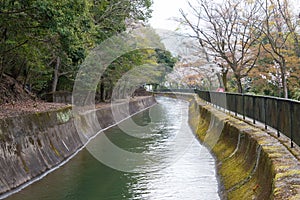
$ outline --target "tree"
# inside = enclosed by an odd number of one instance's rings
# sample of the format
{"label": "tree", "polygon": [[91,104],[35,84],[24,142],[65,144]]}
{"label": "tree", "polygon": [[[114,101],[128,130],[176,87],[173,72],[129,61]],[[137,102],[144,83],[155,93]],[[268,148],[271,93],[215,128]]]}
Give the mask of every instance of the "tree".
{"label": "tree", "polygon": [[[75,65],[79,60],[84,58],[84,55],[79,55],[85,50],[90,40],[89,35],[90,34],[87,22],[91,23],[89,16],[89,4],[87,0],[81,1],[77,0],[69,1],[65,0],[57,2],[52,0],[30,1],[4,1],[1,7],[0,17],[1,21],[0,28],[4,34],[1,41],[1,52],[0,57],[2,61],[2,72],[6,72],[15,73],[16,69],[21,72],[26,71],[24,83],[29,82],[32,72],[38,72],[47,76],[46,82],[50,82],[53,76],[52,91],[56,91],[57,82],[60,75],[59,71],[63,70],[62,66],[66,66]],[[7,59],[8,53],[17,57],[25,65],[24,69],[18,69],[20,65],[16,62],[12,65]],[[36,76],[30,81],[40,85]],[[41,90],[47,88],[45,84],[42,88],[37,87],[34,89]],[[25,74],[19,72],[15,78]],[[49,71],[53,73],[53,75],[49,77]]]}
{"label": "tree", "polygon": [[213,1],[199,0],[197,4],[188,3],[191,11],[188,15],[182,9],[181,12],[182,17],[181,22],[190,28],[194,32],[189,36],[197,39],[201,47],[205,48],[209,56],[216,59],[209,59],[212,60],[221,60],[227,65],[220,65],[225,69],[223,75],[227,76],[227,68],[232,70],[237,83],[238,92],[243,93],[242,79],[247,76],[255,65],[259,54],[260,54],[260,44],[258,40],[261,35],[256,29],[261,23],[258,19],[260,18],[259,14],[260,4],[255,1],[226,0],[223,4],[214,3]]}
{"label": "tree", "polygon": [[[170,52],[162,49],[139,49],[127,53],[118,58],[112,63],[108,67],[101,78],[97,91],[97,95],[100,101],[105,101],[110,100],[115,86],[118,82],[118,87],[121,87],[119,81],[123,81],[124,87],[130,88],[132,85],[132,87],[139,83],[142,84],[162,83],[167,73],[171,71],[177,60],[176,58],[172,56]],[[124,95],[129,94],[123,91],[119,93]],[[144,83],[140,83],[141,79]],[[125,96],[121,97],[125,99]]]}
{"label": "tree", "polygon": [[146,21],[151,12],[150,8],[151,4],[151,0],[128,0],[120,1],[114,0],[110,1],[104,0],[63,0],[59,1],[49,0],[7,0],[0,2],[0,80],[3,73],[8,73],[12,75],[17,79],[23,81],[24,85],[30,84],[32,89],[40,93],[45,93],[50,91],[54,92],[59,88],[66,88],[71,89],[79,64],[83,61],[90,50],[107,38],[126,29],[129,24],[138,21]]}
{"label": "tree", "polygon": [[[263,3],[264,18],[262,19],[263,25],[260,30],[263,34],[262,42],[264,50],[270,54],[275,62],[279,65],[281,80],[283,97],[288,99],[288,80],[289,72],[291,67],[288,63],[288,60],[294,56],[299,56],[299,46],[298,37],[296,32],[297,24],[294,17],[292,17],[291,8],[288,0],[264,0]],[[292,39],[295,45],[290,45],[291,41]]]}
{"label": "tree", "polygon": [[278,64],[275,63],[271,55],[267,52],[263,50],[262,51],[260,57],[257,63],[257,67],[252,70],[249,74],[248,80],[249,79],[250,80],[249,91],[250,92],[252,92],[256,94],[267,95],[277,96],[281,96],[280,85],[282,85],[281,80],[280,74],[280,70]]}

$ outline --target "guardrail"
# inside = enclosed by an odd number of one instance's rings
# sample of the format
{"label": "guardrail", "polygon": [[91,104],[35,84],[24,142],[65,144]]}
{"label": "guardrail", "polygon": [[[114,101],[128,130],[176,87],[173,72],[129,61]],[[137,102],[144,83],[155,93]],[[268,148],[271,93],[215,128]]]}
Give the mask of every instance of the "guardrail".
{"label": "guardrail", "polygon": [[268,126],[273,128],[277,130],[277,136],[280,137],[280,134],[284,134],[291,139],[291,148],[295,143],[300,146],[300,102],[289,99],[286,99],[268,96],[263,96],[244,94],[203,91],[195,89],[167,89],[165,90],[159,90],[159,92],[173,92],[192,93],[196,93],[199,97],[208,102],[216,106],[232,112],[237,116],[239,113],[244,119],[247,117],[252,119],[254,124],[258,121],[264,124],[266,130]]}

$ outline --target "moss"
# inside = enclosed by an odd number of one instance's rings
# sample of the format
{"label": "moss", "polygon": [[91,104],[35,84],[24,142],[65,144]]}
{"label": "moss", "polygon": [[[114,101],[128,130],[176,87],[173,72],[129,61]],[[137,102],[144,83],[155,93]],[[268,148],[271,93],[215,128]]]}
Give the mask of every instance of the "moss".
{"label": "moss", "polygon": [[235,148],[234,146],[229,146],[223,141],[219,141],[215,146],[213,149],[214,154],[217,156],[218,160],[222,161],[223,160],[227,158],[234,152]]}
{"label": "moss", "polygon": [[275,145],[274,146],[272,145],[273,146],[270,145],[266,146],[268,145],[264,145],[263,148],[265,152],[268,152],[267,156],[271,159],[274,158],[283,158],[285,153],[283,152],[281,152],[281,148],[279,146]]}
{"label": "moss", "polygon": [[275,176],[275,180],[281,179],[287,177],[292,177],[296,175],[300,175],[300,170],[290,170],[285,172],[279,173],[278,172]]}
{"label": "moss", "polygon": [[206,134],[206,130],[208,129],[204,126],[202,126],[198,125],[196,132],[197,132],[197,135],[201,141],[204,141]]}
{"label": "moss", "polygon": [[280,153],[272,153],[268,154],[269,158],[282,158],[284,155]]}
{"label": "moss", "polygon": [[264,149],[270,152],[273,151],[273,152],[277,152],[281,149],[277,146],[273,145],[268,145],[270,146],[263,146]]}
{"label": "moss", "polygon": [[[230,123],[225,123],[225,125],[217,143],[212,149],[212,151],[217,158],[218,162],[218,173],[221,177],[221,181],[224,187],[226,195],[228,199],[254,199],[264,192],[264,184],[259,184],[257,177],[252,175],[256,162],[256,148],[257,144],[250,142],[251,138],[245,138],[245,134],[241,135],[241,144],[238,144],[239,130],[251,129],[250,125],[246,125],[238,120],[232,119],[234,121],[234,125]],[[210,117],[210,113],[206,110],[202,108],[197,109],[196,105],[192,103],[190,109],[190,124],[195,130],[197,136],[202,142],[209,143],[209,139],[215,140],[214,135],[215,137],[214,129],[207,133]],[[219,114],[216,119],[223,122],[231,121],[231,118]],[[203,105],[209,109],[210,109],[208,105]],[[201,117],[197,112],[201,113]],[[239,149],[237,149],[237,145],[239,145]],[[211,136],[207,135],[211,133]]]}
{"label": "moss", "polygon": [[50,140],[50,146],[51,148],[55,153],[59,158],[61,156],[57,149],[56,149],[51,141]]}
{"label": "moss", "polygon": [[256,199],[256,198],[263,189],[257,182],[258,182],[256,178],[251,178],[249,181],[242,185],[237,189],[230,192],[229,191],[228,198],[229,199],[241,200],[244,199]]}
{"label": "moss", "polygon": [[67,110],[69,111],[65,111],[57,112],[56,114],[58,122],[62,124],[68,122],[70,120],[71,116],[72,115],[71,110]]}
{"label": "moss", "polygon": [[289,200],[299,200],[300,198],[300,194],[298,194],[288,199]]}
{"label": "moss", "polygon": [[[223,131],[216,145],[211,149],[217,159],[217,169],[222,185],[220,193],[224,199],[232,199],[236,200],[245,199],[288,199],[293,200],[300,199],[300,170],[297,170],[299,165],[297,160],[291,158],[287,151],[293,153],[293,149],[289,149],[289,147],[282,142],[278,142],[277,138],[271,137],[264,130],[227,115],[218,111],[211,106],[205,103],[200,98],[196,97],[191,101],[189,113],[189,121],[192,128],[202,143],[208,146],[210,145],[205,142],[216,139],[214,128],[207,131],[213,118],[214,126],[218,126],[220,120],[224,125]],[[294,153],[294,156],[300,154]]]}
{"label": "moss", "polygon": [[278,196],[277,195],[282,193],[283,191],[283,189],[279,187],[278,187],[274,189],[273,194],[274,196]]}
{"label": "moss", "polygon": [[282,166],[278,166],[276,169],[276,170],[281,171],[282,171],[286,170],[290,168],[290,166],[286,165]]}
{"label": "moss", "polygon": [[251,172],[251,170],[245,170],[242,166],[242,161],[240,160],[232,160],[232,162],[230,162],[222,163],[222,166],[219,171],[220,174],[223,178],[223,182],[225,186],[225,188],[229,190],[230,189],[242,182],[243,180],[247,179]]}

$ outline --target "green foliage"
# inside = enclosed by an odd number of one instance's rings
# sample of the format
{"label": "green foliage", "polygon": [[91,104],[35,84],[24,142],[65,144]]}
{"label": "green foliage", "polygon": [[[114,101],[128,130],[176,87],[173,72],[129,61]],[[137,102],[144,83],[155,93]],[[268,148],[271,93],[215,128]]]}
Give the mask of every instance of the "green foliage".
{"label": "green foliage", "polygon": [[300,101],[300,88],[296,88],[293,90],[293,94],[292,98],[297,100]]}
{"label": "green foliage", "polygon": [[[0,78],[3,73],[8,73],[23,82],[24,85],[29,84],[32,89],[40,93],[49,92],[54,82],[55,72],[58,79],[58,89],[68,90],[72,89],[72,85],[80,63],[84,60],[89,51],[98,44],[109,37],[126,29],[128,20],[145,20],[149,17],[151,12],[150,8],[151,0],[126,0],[122,1],[114,0],[62,0],[58,1],[54,0],[7,0],[0,2]],[[129,61],[132,57],[124,58],[119,62],[124,62],[122,70],[128,69]],[[115,66],[111,66],[111,71],[114,71]]]}
{"label": "green foliage", "polygon": [[[114,87],[120,87],[119,85],[124,85],[124,87],[131,88],[140,86],[144,84],[150,84],[154,83],[158,84],[163,82],[166,74],[168,72],[172,69],[177,59],[173,57],[169,51],[162,50],[158,49],[139,49],[127,53],[116,59],[106,70],[102,78],[98,88],[98,93],[102,93],[101,88],[105,91],[106,95],[105,99],[100,99],[103,101],[106,99],[110,99],[113,91]],[[116,86],[117,83],[120,84]],[[144,42],[147,43],[147,40]]]}
{"label": "green foliage", "polygon": [[157,63],[166,65],[167,67],[172,68],[173,68],[175,64],[178,60],[178,58],[173,57],[169,51],[167,51],[159,49],[155,49],[157,59]]}

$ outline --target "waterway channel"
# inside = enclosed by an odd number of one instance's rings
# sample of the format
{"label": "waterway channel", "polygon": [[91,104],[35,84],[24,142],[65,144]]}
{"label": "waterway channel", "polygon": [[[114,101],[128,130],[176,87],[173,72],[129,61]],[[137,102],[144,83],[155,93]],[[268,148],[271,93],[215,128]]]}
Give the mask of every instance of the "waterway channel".
{"label": "waterway channel", "polygon": [[[216,200],[220,199],[218,193],[218,182],[215,169],[215,160],[208,150],[201,145],[194,136],[187,123],[188,103],[184,101],[163,97],[157,97],[158,104],[146,111],[142,112],[123,122],[118,126],[113,127],[98,135],[94,140],[92,146],[105,135],[112,143],[127,152],[133,152],[137,155],[141,154],[152,162],[138,162],[132,171],[128,171],[126,162],[119,163],[117,167],[96,157],[94,152],[90,151],[88,146],[80,152],[66,164],[48,175],[41,180],[36,182],[17,193],[7,198],[7,200]],[[128,128],[128,124],[133,127]],[[128,165],[131,165],[128,160]]]}

